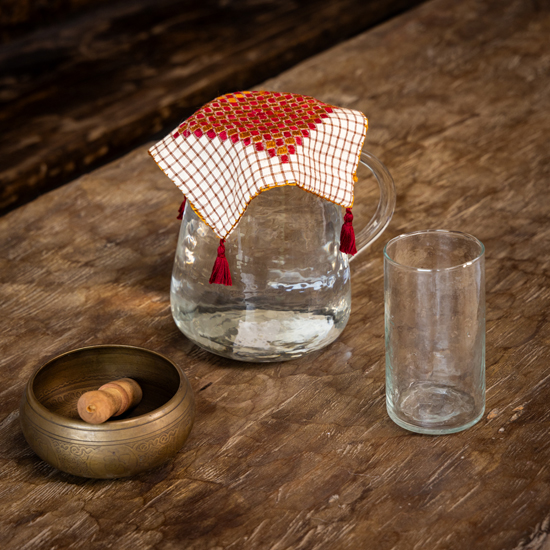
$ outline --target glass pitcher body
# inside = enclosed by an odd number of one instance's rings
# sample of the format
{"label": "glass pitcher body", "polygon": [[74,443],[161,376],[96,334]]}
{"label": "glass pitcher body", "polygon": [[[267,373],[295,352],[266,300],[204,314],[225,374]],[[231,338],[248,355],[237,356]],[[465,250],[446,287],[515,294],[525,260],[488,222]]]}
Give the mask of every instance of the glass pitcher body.
{"label": "glass pitcher body", "polygon": [[[251,201],[245,214],[225,243],[232,279],[232,286],[208,284],[219,241],[214,232],[202,221],[187,202],[184,212],[178,242],[171,283],[171,300],[172,314],[179,329],[192,341],[204,349],[222,356],[243,361],[266,362],[290,360],[326,346],[337,338],[345,328],[351,312],[350,270],[348,256],[339,251],[340,232],[343,222],[343,211],[341,207],[293,185],[287,185],[266,190]],[[391,218],[395,201],[392,178],[382,165],[381,173],[372,161],[368,165],[380,184],[382,199],[373,220],[357,237],[358,253],[380,234]]]}
{"label": "glass pitcher body", "polygon": [[212,285],[208,282],[219,241],[213,231],[203,223],[187,204],[183,217],[172,278],[171,299],[173,316],[180,330],[189,338],[203,348],[223,356],[246,361],[270,361],[291,359],[327,345],[339,336],[348,321],[351,308],[350,274],[347,256],[338,251],[339,234],[343,222],[341,208],[295,186],[285,186],[271,189],[261,194],[251,202],[245,215],[226,243],[226,256],[229,260],[233,286]]}

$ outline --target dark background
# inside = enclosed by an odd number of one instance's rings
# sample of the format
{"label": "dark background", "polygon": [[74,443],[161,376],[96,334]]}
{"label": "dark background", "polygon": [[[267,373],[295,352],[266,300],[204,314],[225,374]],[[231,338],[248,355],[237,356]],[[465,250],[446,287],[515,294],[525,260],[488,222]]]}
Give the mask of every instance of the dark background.
{"label": "dark background", "polygon": [[142,143],[161,137],[203,104],[221,94],[255,86],[304,59],[418,4],[419,0],[227,0],[33,0],[0,0],[0,214],[5,213],[78,176],[129,151]]}

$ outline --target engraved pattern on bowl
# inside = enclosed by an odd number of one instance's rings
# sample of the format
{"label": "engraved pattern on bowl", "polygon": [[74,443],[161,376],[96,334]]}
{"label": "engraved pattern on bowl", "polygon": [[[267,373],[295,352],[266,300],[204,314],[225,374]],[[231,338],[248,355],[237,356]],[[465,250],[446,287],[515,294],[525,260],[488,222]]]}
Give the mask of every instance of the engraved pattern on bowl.
{"label": "engraved pattern on bowl", "polygon": [[[39,457],[51,465],[67,473],[90,478],[115,478],[133,475],[154,467],[174,457],[185,442],[193,425],[195,413],[193,391],[183,371],[167,359],[147,350],[125,346],[98,346],[68,352],[48,362],[35,373],[28,382],[20,407],[21,426],[26,440]],[[123,377],[134,378],[141,384],[144,394],[142,402],[133,410],[103,424],[91,426],[78,418],[76,403],[81,394],[106,382]]]}

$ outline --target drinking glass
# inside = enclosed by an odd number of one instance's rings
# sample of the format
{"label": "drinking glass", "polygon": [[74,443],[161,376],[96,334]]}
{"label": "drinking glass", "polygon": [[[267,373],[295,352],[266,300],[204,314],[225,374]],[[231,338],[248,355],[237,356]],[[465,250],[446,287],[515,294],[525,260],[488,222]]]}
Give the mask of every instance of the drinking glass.
{"label": "drinking glass", "polygon": [[429,230],[402,235],[389,241],[384,250],[386,372],[386,401],[388,413],[392,420],[405,429],[424,434],[446,434],[461,431],[473,425],[482,417],[485,406],[485,298],[484,245],[473,236],[455,231]]}

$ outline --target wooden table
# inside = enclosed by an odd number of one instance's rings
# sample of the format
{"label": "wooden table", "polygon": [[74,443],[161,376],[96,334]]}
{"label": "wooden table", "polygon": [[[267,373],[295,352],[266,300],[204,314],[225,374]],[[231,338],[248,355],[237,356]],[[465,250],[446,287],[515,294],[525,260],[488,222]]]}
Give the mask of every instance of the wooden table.
{"label": "wooden table", "polygon": [[[296,361],[270,365],[242,364],[211,355],[192,345],[175,327],[169,310],[169,283],[178,227],[175,215],[181,196],[141,148],[114,162],[0,218],[1,266],[0,543],[2,549],[114,548],[118,549],[423,549],[546,550],[550,547],[550,322],[550,206],[548,145],[550,141],[550,10],[547,2],[484,0],[434,0],[304,63],[263,85],[268,89],[306,93],[335,104],[361,109],[371,118],[367,147],[382,158],[394,175],[399,196],[395,216],[383,240],[419,228],[447,228],[473,233],[487,247],[487,409],[485,418],[468,431],[440,438],[411,434],[394,425],[385,412],[382,241],[353,265],[353,312],[341,338],[322,351]],[[18,402],[28,376],[45,360],[72,348],[99,343],[122,343],[146,347],[163,353],[184,367],[197,394],[197,420],[190,439],[174,461],[133,479],[106,481],[78,479],[51,469],[29,450],[18,427]]]}

